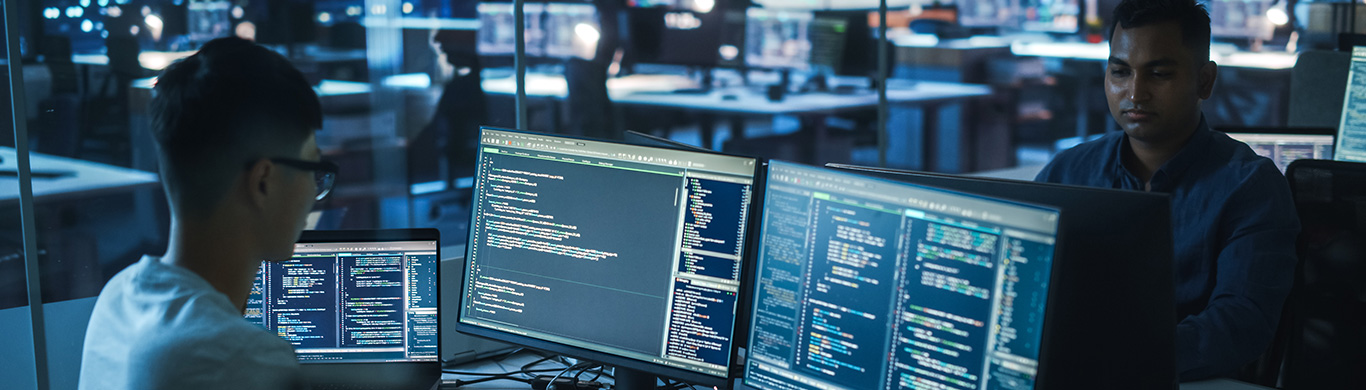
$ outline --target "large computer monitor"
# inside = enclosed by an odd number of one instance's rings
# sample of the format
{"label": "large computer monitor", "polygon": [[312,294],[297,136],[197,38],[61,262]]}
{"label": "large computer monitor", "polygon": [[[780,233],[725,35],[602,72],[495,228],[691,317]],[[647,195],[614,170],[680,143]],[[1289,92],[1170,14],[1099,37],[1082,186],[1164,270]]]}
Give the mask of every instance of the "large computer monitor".
{"label": "large computer monitor", "polygon": [[1211,34],[1214,39],[1229,38],[1241,40],[1260,39],[1269,39],[1273,37],[1275,27],[1266,16],[1267,10],[1272,6],[1273,0],[1209,0],[1207,4],[1211,21]]}
{"label": "large computer monitor", "polygon": [[1073,389],[1103,387],[1113,389],[1169,389],[1176,383],[1174,356],[1176,317],[1170,199],[1164,194],[958,176],[849,165],[828,164],[836,168],[911,183],[1056,207],[1064,213],[1058,233],[1067,241],[1059,247],[1059,263],[1051,290],[1054,294],[1047,304],[1052,307],[1044,334],[1049,344],[1044,348],[1038,388]]}
{"label": "large computer monitor", "polygon": [[745,383],[760,390],[909,389],[1032,389],[1038,373],[1049,311],[1055,265],[1066,260],[1057,257],[1059,210],[833,170],[771,160],[766,181],[760,234]]}
{"label": "large computer monitor", "polygon": [[310,383],[393,384],[409,381],[430,386],[439,377],[439,234],[434,228],[351,231],[304,231],[295,246],[293,258],[285,261],[262,263],[246,305],[245,319],[278,335],[293,346],[306,378]]}
{"label": "large computer monitor", "polygon": [[809,67],[812,53],[811,26],[815,18],[812,11],[755,8],[749,8],[746,13],[746,37],[745,64],[750,67],[773,69],[805,69]]}
{"label": "large computer monitor", "polygon": [[960,25],[970,28],[996,29],[997,28],[1014,26],[1015,15],[1012,11],[1016,8],[1014,2],[1009,0],[981,0],[979,1],[961,1],[955,2],[958,12],[958,21]]}
{"label": "large computer monitor", "polygon": [[744,9],[730,7],[728,1],[688,1],[666,6],[655,4],[650,8],[633,8],[628,11],[633,35],[631,49],[637,52],[638,62],[659,64],[706,67],[734,67],[743,65],[745,44],[745,18]]}
{"label": "large computer monitor", "polygon": [[1302,159],[1332,159],[1334,143],[1333,129],[1303,128],[1252,128],[1220,128],[1232,138],[1245,143],[1259,155],[1272,159],[1283,174],[1291,162]]}
{"label": "large computer monitor", "polygon": [[656,375],[713,386],[726,386],[734,351],[738,298],[745,275],[745,250],[757,161],[753,158],[640,146],[611,142],[488,128],[482,130],[463,292],[457,331],[615,366],[617,386],[654,388]]}
{"label": "large computer monitor", "polygon": [[1334,159],[1339,161],[1366,162],[1366,47],[1354,47],[1352,54],[1341,119],[1334,151]]}
{"label": "large computer monitor", "polygon": [[[525,20],[526,55],[530,57],[539,57],[564,59],[575,55],[575,39],[582,39],[577,31],[580,24],[584,24],[600,30],[597,11],[592,4],[540,3],[528,3],[523,5]],[[481,56],[512,56],[515,52],[515,30],[514,8],[512,3],[480,3],[477,7],[480,24],[476,49]]]}
{"label": "large computer monitor", "polygon": [[1078,32],[1081,18],[1081,0],[1020,0],[1020,12],[1018,16],[1020,20],[1020,28],[1025,31],[1059,33],[1069,34]]}

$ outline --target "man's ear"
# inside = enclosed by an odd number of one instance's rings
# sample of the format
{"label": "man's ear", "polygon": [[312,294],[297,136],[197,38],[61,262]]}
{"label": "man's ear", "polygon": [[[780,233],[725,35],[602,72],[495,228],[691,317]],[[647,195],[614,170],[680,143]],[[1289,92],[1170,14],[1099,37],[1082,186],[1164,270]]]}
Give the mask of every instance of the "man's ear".
{"label": "man's ear", "polygon": [[1212,91],[1217,80],[1218,66],[1214,61],[1209,61],[1199,69],[1199,98],[1202,100],[1207,100],[1212,95]]}
{"label": "man's ear", "polygon": [[244,184],[242,189],[245,193],[249,205],[257,209],[264,209],[266,205],[266,198],[275,190],[270,184],[273,175],[277,174],[275,171],[275,165],[265,158],[261,158],[252,163],[243,176]]}

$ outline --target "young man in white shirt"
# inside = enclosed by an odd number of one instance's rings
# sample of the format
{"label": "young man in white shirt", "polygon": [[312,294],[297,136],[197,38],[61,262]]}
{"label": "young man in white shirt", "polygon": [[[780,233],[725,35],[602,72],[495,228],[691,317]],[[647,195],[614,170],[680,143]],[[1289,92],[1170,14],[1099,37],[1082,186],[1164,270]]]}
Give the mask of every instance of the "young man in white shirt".
{"label": "young man in white shirt", "polygon": [[150,110],[159,153],[160,173],[173,215],[168,249],[162,257],[146,256],[111,279],[99,296],[86,333],[80,381],[81,389],[288,389],[300,387],[297,362],[292,347],[280,337],[244,320],[243,314],[256,272],[263,261],[288,260],[310,210],[330,190],[337,166],[321,162],[314,132],[322,126],[320,101],[308,82],[283,56],[248,41],[224,37],[207,43],[199,52],[167,68],[159,78]]}

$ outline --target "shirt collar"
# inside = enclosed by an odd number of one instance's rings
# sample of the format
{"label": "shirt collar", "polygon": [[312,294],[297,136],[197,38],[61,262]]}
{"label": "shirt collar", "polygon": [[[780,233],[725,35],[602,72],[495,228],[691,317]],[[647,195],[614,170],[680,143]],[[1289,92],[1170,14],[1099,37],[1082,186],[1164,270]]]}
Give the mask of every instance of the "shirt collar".
{"label": "shirt collar", "polygon": [[[1205,155],[1212,136],[1205,118],[1202,113],[1199,124],[1191,137],[1177,154],[1154,173],[1151,182],[1153,191],[1166,191],[1170,186],[1179,181],[1181,177]],[[1120,141],[1116,144],[1113,156],[1113,167],[1121,174],[1138,181],[1124,165],[1122,156],[1129,144],[1128,136],[1120,136]],[[1143,183],[1137,183],[1140,189]]]}

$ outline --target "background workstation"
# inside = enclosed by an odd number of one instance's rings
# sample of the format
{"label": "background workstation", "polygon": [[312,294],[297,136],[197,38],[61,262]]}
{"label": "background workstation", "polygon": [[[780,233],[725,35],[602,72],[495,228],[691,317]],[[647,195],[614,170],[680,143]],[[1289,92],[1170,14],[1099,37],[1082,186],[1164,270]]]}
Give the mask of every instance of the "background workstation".
{"label": "background workstation", "polygon": [[[34,177],[23,184],[15,176],[0,176],[0,334],[0,370],[19,388],[75,389],[84,328],[96,296],[109,278],[143,254],[162,252],[170,219],[158,183],[146,109],[156,72],[217,36],[248,36],[288,56],[317,87],[326,117],[317,139],[325,157],[343,166],[335,191],[312,217],[317,229],[438,228],[445,253],[462,253],[470,223],[474,135],[480,124],[617,140],[629,129],[721,152],[821,165],[839,163],[954,174],[987,175],[1029,180],[1054,154],[1085,139],[1115,130],[1100,87],[1108,48],[1104,34],[1115,0],[888,0],[885,45],[877,39],[883,19],[876,0],[690,0],[528,1],[525,7],[525,79],[516,75],[514,10],[511,3],[468,0],[199,1],[195,0],[39,0],[7,3],[5,91],[0,109],[11,114],[0,137],[0,170],[18,170],[19,153],[26,154]],[[1221,64],[1219,82],[1204,111],[1213,129],[1248,134],[1247,143],[1284,138],[1296,142],[1336,135],[1342,123],[1353,37],[1338,34],[1366,30],[1349,3],[1280,0],[1210,0],[1214,34],[1211,58]],[[1290,152],[1277,160],[1284,170],[1295,156],[1333,157],[1273,141],[1268,153]],[[889,78],[880,81],[875,73],[885,65]],[[881,104],[877,87],[885,87],[887,100]],[[528,97],[519,105],[518,85]]]}

